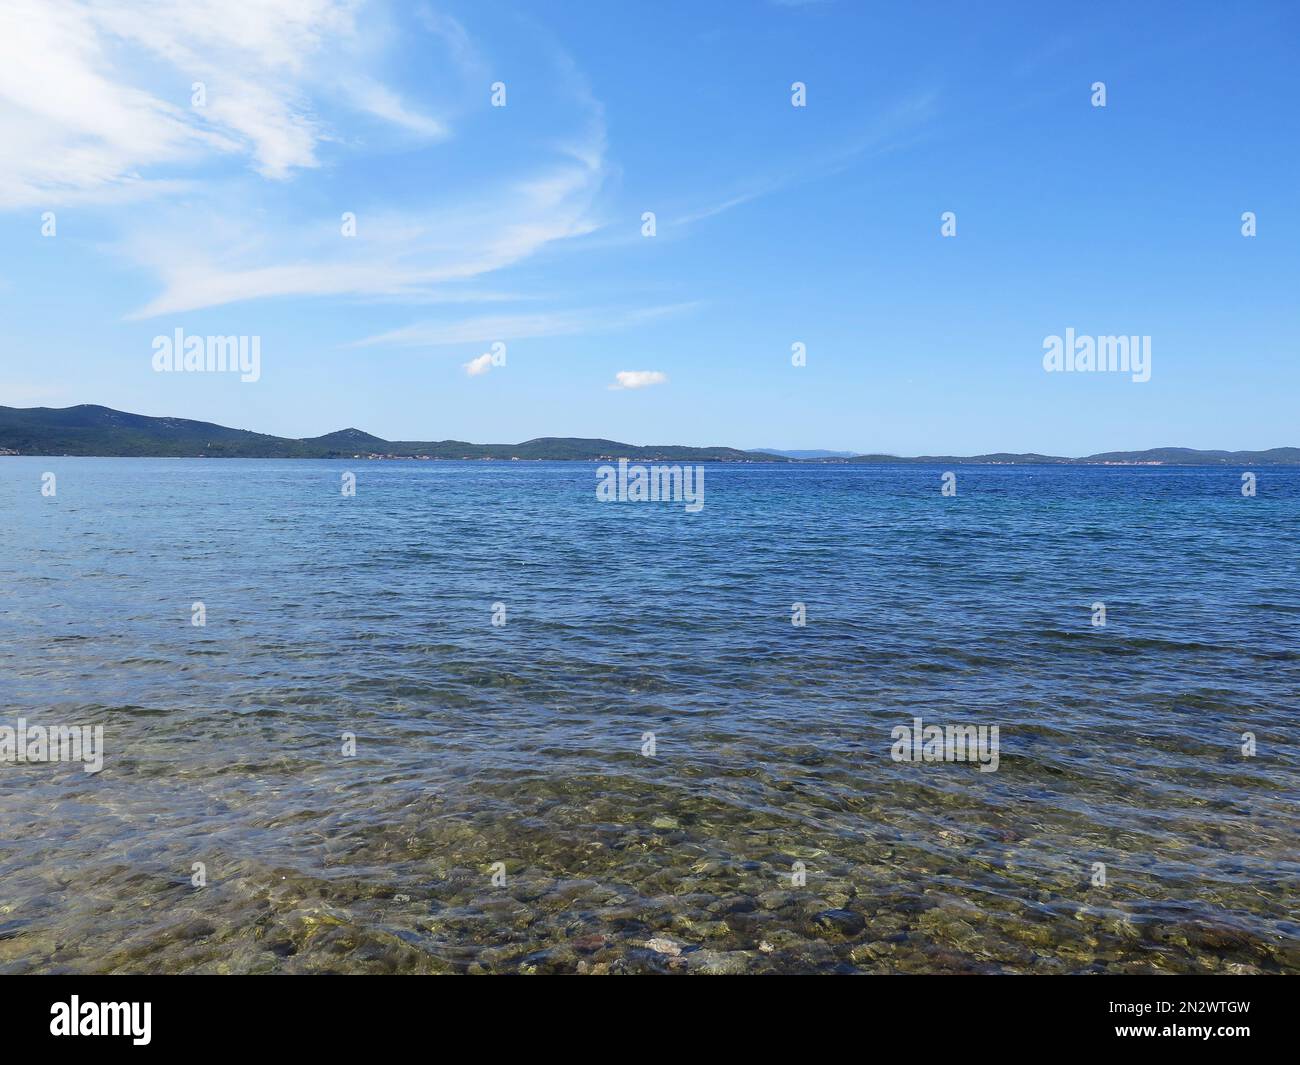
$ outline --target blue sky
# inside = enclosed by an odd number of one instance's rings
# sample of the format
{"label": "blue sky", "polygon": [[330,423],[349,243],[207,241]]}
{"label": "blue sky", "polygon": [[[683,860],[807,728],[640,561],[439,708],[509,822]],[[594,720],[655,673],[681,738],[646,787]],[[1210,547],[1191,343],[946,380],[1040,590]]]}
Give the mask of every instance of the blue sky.
{"label": "blue sky", "polygon": [[[600,436],[631,442],[937,453],[1025,450],[1064,454],[1171,445],[1251,449],[1300,444],[1296,399],[1300,378],[1300,10],[1292,4],[1119,4],[609,3],[82,3],[17,0],[0,11],[0,404],[20,406],[94,403],[302,437],[353,425],[389,438],[512,442],[543,435]],[[1066,332],[1151,336],[1152,378],[1044,372],[1043,338]],[[176,331],[261,337],[261,377],[153,372],[153,339]],[[506,344],[506,365],[468,372],[495,341]],[[940,236],[942,212],[957,214],[957,236]],[[1241,236],[1244,211],[1257,214],[1258,236]],[[806,107],[791,106],[793,82],[807,84]],[[791,366],[792,343],[806,344],[807,366]],[[506,107],[492,107],[492,83],[505,83]],[[356,214],[356,237],[340,233],[343,212]],[[1106,107],[1091,105],[1095,81],[1106,83]],[[641,235],[645,211],[656,214],[655,236]]]}

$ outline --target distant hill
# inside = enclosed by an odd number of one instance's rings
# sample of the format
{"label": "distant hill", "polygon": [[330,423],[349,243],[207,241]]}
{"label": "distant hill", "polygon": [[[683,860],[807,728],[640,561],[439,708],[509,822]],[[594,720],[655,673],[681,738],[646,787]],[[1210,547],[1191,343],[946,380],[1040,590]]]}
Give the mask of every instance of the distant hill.
{"label": "distant hill", "polygon": [[544,437],[513,444],[479,444],[450,440],[432,442],[388,441],[352,427],[305,440],[286,438],[179,418],[159,418],[130,414],[94,404],[63,408],[17,408],[0,406],[0,452],[34,455],[139,457],[397,458],[597,461],[621,458],[642,461],[687,462],[787,462],[794,459],[817,462],[967,464],[1138,464],[1243,466],[1300,465],[1300,448],[1289,447],[1260,451],[1228,451],[1167,448],[1097,454],[1081,458],[1004,453],[969,456],[925,456],[859,455],[822,451],[747,451],[725,447],[695,447],[676,445],[633,445],[605,439]]}
{"label": "distant hill", "polygon": [[0,447],[26,454],[120,456],[195,456],[203,454],[242,456],[288,457],[307,456],[313,449],[302,442],[187,419],[157,418],[131,414],[96,405],[82,405],[66,408],[20,408],[0,407]]}
{"label": "distant hill", "polygon": [[1300,447],[1283,447],[1260,451],[1235,451],[1199,450],[1183,448],[1161,448],[1140,452],[1111,452],[1090,456],[1090,462],[1129,462],[1133,461],[1158,462],[1165,464],[1231,465],[1253,464],[1258,465],[1287,465],[1300,464]]}
{"label": "distant hill", "polygon": [[934,456],[900,457],[889,455],[859,455],[845,461],[868,464],[909,463],[944,464],[998,464],[1037,465],[1059,464],[1088,465],[1214,465],[1236,466],[1300,465],[1300,448],[1286,447],[1260,451],[1230,451],[1177,448],[1161,448],[1138,451],[1108,452],[1077,458],[1050,456],[1033,453],[997,453],[972,456]]}
{"label": "distant hill", "polygon": [[0,449],[21,454],[121,457],[214,457],[341,458],[381,456],[394,458],[596,460],[624,457],[644,461],[706,462],[781,462],[782,458],[723,447],[637,446],[604,439],[540,438],[517,444],[476,444],[452,440],[432,442],[388,441],[352,427],[305,440],[285,438],[184,419],[151,417],[131,414],[96,405],[82,405],[66,408],[16,408],[0,406]]}

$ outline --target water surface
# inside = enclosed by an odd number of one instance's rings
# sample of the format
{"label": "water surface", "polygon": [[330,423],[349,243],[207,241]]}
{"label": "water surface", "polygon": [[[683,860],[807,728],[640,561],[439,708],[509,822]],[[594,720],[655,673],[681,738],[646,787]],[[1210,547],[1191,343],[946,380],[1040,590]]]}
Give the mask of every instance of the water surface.
{"label": "water surface", "polygon": [[[669,504],[597,504],[594,464],[2,458],[0,476],[5,532],[0,551],[0,723],[102,724],[108,753],[97,776],[67,764],[0,764],[0,971],[7,972],[1272,972],[1300,970],[1296,920],[1300,583],[1300,469],[1260,468],[1258,497],[1242,498],[1237,468],[957,467],[958,496],[940,496],[941,467],[709,465],[702,513]],[[999,725],[1000,767],[894,762],[890,730],[919,716],[927,723]],[[343,471],[358,473],[356,498],[339,494]],[[40,495],[42,472],[57,473],[57,496]],[[1093,602],[1106,603],[1107,626],[1093,627]],[[792,604],[806,604],[807,626],[791,625]],[[344,732],[358,737],[355,758],[342,755]],[[191,625],[193,602],[205,604],[206,626]]]}

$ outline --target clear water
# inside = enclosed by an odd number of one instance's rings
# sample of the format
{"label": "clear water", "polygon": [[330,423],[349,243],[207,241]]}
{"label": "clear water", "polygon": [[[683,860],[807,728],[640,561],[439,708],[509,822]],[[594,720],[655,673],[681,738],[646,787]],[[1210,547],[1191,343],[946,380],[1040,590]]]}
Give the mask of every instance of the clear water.
{"label": "clear water", "polygon": [[[1297,913],[1300,470],[1261,468],[1258,497],[1242,498],[1239,469],[959,467],[957,497],[940,496],[940,467],[709,466],[705,506],[596,503],[594,464],[1,458],[0,724],[100,724],[105,729],[105,769],[94,775],[68,764],[0,764],[0,972],[1272,971],[1300,971]],[[893,761],[891,730],[919,716],[927,723],[999,725],[1000,767]],[[345,469],[359,474],[356,498],[339,494]],[[41,497],[43,471],[57,473],[57,497]],[[190,624],[195,600],[206,604],[206,627]],[[1107,626],[1093,627],[1093,602],[1106,603]],[[793,603],[806,604],[807,626],[791,625]],[[343,732],[356,733],[356,757],[342,755]]]}

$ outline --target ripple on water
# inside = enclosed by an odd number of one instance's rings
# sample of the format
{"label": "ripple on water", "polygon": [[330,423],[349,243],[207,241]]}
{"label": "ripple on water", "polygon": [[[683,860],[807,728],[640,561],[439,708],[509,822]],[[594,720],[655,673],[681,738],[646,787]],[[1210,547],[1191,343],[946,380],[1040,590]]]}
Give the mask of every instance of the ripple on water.
{"label": "ripple on water", "polygon": [[[594,504],[588,465],[366,464],[354,507],[330,495],[340,463],[132,461],[64,462],[58,509],[19,489],[31,463],[17,458],[0,467],[13,518],[0,557],[8,583],[1,718],[104,725],[108,758],[98,776],[67,765],[0,766],[0,972],[1298,972],[1296,722],[1300,471],[1275,470],[1249,521],[1218,470],[970,468],[959,507],[937,507],[937,471],[921,467],[713,468],[703,514]],[[913,721],[999,725],[999,770],[893,762],[890,730]],[[1107,627],[1091,626],[1094,601],[1108,602]],[[491,626],[492,603],[508,604],[508,625]],[[206,603],[207,626],[189,625],[194,601]],[[793,603],[805,604],[808,625],[791,626]]]}

